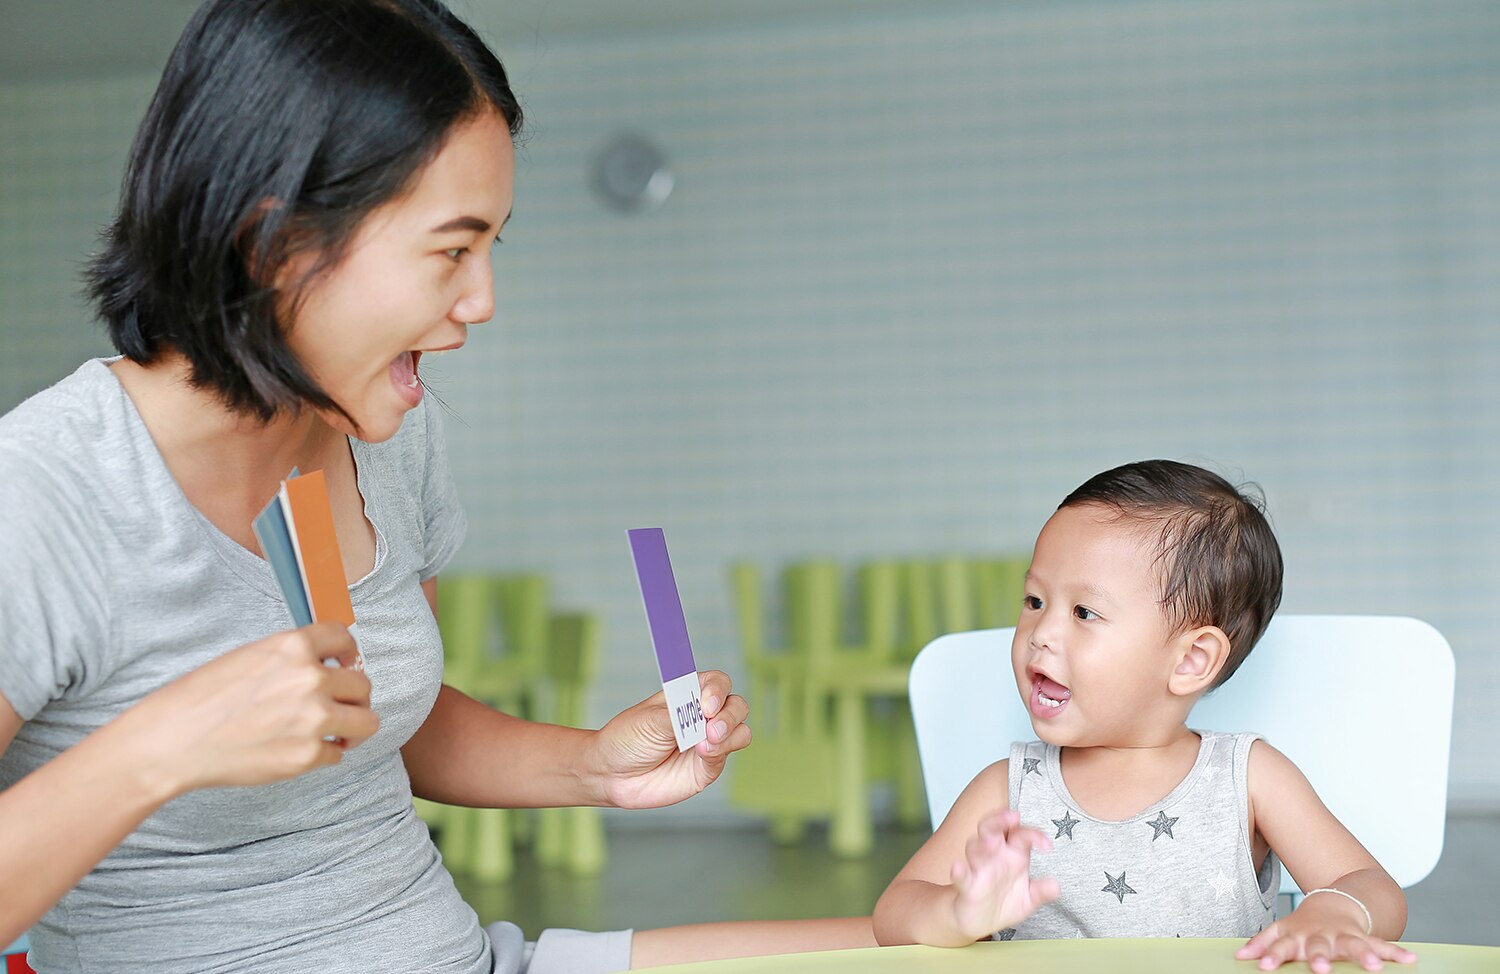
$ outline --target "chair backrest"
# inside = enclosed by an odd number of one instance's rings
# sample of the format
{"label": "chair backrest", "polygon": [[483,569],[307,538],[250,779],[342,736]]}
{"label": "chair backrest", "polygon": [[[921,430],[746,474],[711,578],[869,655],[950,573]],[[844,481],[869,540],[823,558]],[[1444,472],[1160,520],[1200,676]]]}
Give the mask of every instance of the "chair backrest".
{"label": "chair backrest", "polygon": [[[1298,765],[1328,806],[1403,888],[1427,877],[1442,853],[1454,689],[1454,660],[1445,638],[1427,623],[1403,617],[1286,615],[1276,617],[1248,659],[1224,686],[1200,700],[1190,716],[1189,726],[1232,732],[1255,730]],[[1037,737],[1015,686],[1010,657],[1013,627],[940,636],[921,651],[911,669],[909,693],[933,825],[940,823],[961,791],[982,768],[1008,754],[1008,742]],[[1296,892],[1296,885],[1283,870],[1283,892]],[[1399,794],[1391,785],[1401,769]]]}

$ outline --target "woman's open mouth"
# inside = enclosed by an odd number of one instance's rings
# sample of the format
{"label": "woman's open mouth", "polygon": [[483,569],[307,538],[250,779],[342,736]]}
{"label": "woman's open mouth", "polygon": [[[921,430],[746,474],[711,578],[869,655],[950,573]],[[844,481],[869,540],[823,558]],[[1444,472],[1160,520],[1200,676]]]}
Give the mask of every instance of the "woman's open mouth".
{"label": "woman's open mouth", "polygon": [[389,367],[391,380],[399,395],[411,406],[417,405],[422,399],[424,390],[417,371],[422,352],[418,351],[405,351],[394,358]]}

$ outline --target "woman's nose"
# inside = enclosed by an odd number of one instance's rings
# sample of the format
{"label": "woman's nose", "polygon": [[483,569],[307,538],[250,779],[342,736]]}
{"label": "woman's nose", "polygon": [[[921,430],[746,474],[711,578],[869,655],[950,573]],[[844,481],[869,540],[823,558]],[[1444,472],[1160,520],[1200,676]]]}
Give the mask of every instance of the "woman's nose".
{"label": "woman's nose", "polygon": [[495,305],[493,270],[489,259],[487,255],[479,259],[471,261],[466,271],[462,292],[450,311],[450,317],[455,321],[467,324],[476,324],[488,321],[494,315]]}

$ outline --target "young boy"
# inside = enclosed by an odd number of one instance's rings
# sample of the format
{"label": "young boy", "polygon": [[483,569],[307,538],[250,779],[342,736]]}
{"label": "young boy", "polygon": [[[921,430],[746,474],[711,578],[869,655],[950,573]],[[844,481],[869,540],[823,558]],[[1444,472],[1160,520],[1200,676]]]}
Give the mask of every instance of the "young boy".
{"label": "young boy", "polygon": [[[881,944],[964,945],[980,939],[1173,936],[1252,937],[1235,955],[1267,969],[1304,959],[1319,973],[1344,958],[1376,971],[1385,959],[1409,964],[1415,955],[1388,942],[1404,930],[1407,906],[1400,888],[1326,808],[1294,764],[1255,735],[1194,731],[1186,722],[1194,701],[1229,678],[1261,636],[1281,599],[1283,559],[1260,507],[1211,471],[1172,461],[1145,461],[1098,474],[1065,498],[1037,539],[1012,648],[1014,676],[1040,742],[1011,744],[1010,757],[983,770],[959,797],[944,822],[894,879],[875,907],[874,929]],[[1281,860],[1307,894],[1288,918],[1273,920]]]}

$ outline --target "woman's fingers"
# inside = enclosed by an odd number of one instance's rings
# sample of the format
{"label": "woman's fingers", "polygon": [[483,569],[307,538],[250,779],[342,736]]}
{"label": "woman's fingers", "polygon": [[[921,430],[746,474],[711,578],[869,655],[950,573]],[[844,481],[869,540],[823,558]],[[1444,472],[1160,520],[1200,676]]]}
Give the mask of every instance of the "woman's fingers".
{"label": "woman's fingers", "polygon": [[742,725],[748,715],[748,702],[739,694],[731,694],[723,705],[716,711],[710,712],[705,705],[705,713],[708,723],[706,732],[708,741],[715,744],[720,743],[732,734],[736,728]]}
{"label": "woman's fingers", "polygon": [[337,738],[341,743],[340,752],[357,746],[372,737],[379,730],[379,718],[369,707],[335,703],[330,708],[327,722],[320,738]]}
{"label": "woman's fingers", "polygon": [[324,667],[321,681],[325,690],[333,700],[343,703],[361,706],[368,708],[371,701],[371,685],[367,676],[363,671],[350,668],[342,668],[335,669]]}

